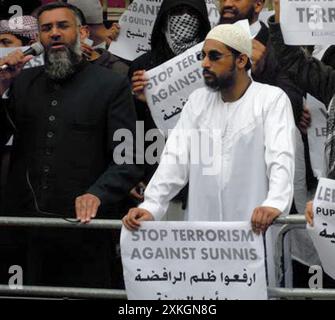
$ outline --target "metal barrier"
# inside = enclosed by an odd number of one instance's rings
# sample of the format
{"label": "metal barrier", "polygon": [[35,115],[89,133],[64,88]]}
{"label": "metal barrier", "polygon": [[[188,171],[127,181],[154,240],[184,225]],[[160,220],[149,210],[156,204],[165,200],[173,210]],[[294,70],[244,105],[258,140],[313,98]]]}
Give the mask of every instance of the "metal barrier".
{"label": "metal barrier", "polygon": [[66,228],[101,229],[120,229],[122,225],[121,220],[111,220],[93,219],[90,223],[86,224],[80,223],[75,220],[74,219],[72,223],[63,219],[59,218],[41,218],[19,217],[21,218],[15,217],[0,217],[0,227],[8,226],[15,227],[25,226],[26,227],[37,227],[60,228]]}
{"label": "metal barrier", "polygon": [[277,287],[282,287],[281,283],[285,283],[285,258],[284,243],[284,239],[287,233],[292,230],[297,228],[302,229],[306,229],[306,221],[304,215],[294,214],[283,217],[277,218],[274,223],[276,225],[282,225],[282,226],[277,236],[276,243],[275,248],[276,246],[275,255],[275,270],[276,278],[277,282],[276,283]]}
{"label": "metal barrier", "polygon": [[[88,288],[82,288],[34,286],[25,286],[21,289],[13,289],[6,285],[0,285],[0,295],[6,295],[12,297],[39,297],[58,298],[89,299],[127,299],[125,290]],[[120,229],[122,225],[121,220],[101,220],[97,219],[93,220],[88,224],[75,223],[71,223],[63,219],[55,218],[28,218],[6,217],[0,217],[0,227],[31,227],[66,228],[101,229]],[[276,219],[275,224],[282,225],[276,243],[276,272],[278,283],[282,281],[284,276],[283,268],[284,262],[284,254],[283,241],[286,234],[294,228],[305,228],[305,219],[303,215],[291,215]],[[268,287],[268,294],[269,298],[305,298],[328,299],[335,299],[335,289],[302,289],[292,288],[294,289],[275,287]]]}
{"label": "metal barrier", "polygon": [[276,288],[278,287],[273,288],[269,287],[268,290],[268,294],[269,298],[301,298],[322,299],[330,299],[334,300],[335,298],[335,289],[305,289],[291,288],[293,289],[287,288]]}
{"label": "metal barrier", "polygon": [[[58,287],[36,286],[23,286],[23,288],[13,289],[6,285],[0,285],[0,295],[14,296],[17,297],[41,297],[64,298],[103,299],[126,299],[126,294],[125,290],[111,289],[86,288]],[[121,220],[106,220],[96,219],[87,224],[77,223],[74,219],[73,223],[60,218],[50,218],[0,217],[0,227],[30,227],[65,228],[97,229],[120,229],[122,225]]]}
{"label": "metal barrier", "polygon": [[271,298],[303,298],[326,299],[335,299],[335,289],[315,289],[293,288],[281,288],[280,285],[281,283],[285,283],[285,267],[284,265],[285,261],[284,238],[288,232],[294,229],[306,229],[306,221],[304,215],[298,214],[294,214],[283,217],[277,218],[273,224],[282,225],[282,226],[277,236],[276,243],[275,262],[276,262],[275,266],[276,270],[277,287],[268,287],[268,296]]}
{"label": "metal barrier", "polygon": [[22,288],[13,289],[6,285],[0,285],[0,293],[2,296],[19,297],[35,297],[39,298],[44,297],[48,298],[71,299],[127,299],[127,296],[125,290],[109,289],[87,288],[59,287],[35,286],[25,286],[21,289]]}

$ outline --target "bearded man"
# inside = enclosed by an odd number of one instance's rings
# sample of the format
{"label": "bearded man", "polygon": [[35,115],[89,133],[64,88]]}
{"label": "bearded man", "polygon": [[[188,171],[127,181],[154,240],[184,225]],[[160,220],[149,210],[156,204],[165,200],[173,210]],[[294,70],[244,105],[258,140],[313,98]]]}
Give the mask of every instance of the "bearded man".
{"label": "bearded man", "polygon": [[[145,191],[143,203],[137,208],[132,208],[123,219],[124,225],[131,230],[137,229],[143,220],[160,220],[166,212],[170,200],[189,182],[189,196],[185,220],[196,221],[251,221],[253,230],[257,233],[265,232],[272,222],[282,213],[287,214],[291,205],[293,194],[294,156],[294,121],[290,102],[286,94],[279,88],[252,81],[248,74],[252,52],[252,43],[246,31],[236,24],[225,24],[214,27],[207,35],[202,52],[202,66],[206,87],[194,91],[184,107],[177,125],[168,138],[159,166]],[[272,252],[268,252],[269,273],[274,273]],[[214,156],[211,164],[203,151],[208,150]],[[271,229],[267,234],[267,238],[272,242]]]}
{"label": "bearded man", "polygon": [[[122,165],[114,159],[114,150],[118,143],[112,140],[118,128],[135,132],[136,116],[128,81],[125,77],[117,75],[102,67],[88,63],[82,57],[80,46],[81,37],[85,36],[76,7],[63,3],[52,3],[41,7],[38,13],[39,33],[44,50],[45,66],[34,68],[20,72],[23,64],[31,58],[18,51],[0,60],[0,66],[9,65],[0,74],[3,90],[10,85],[8,109],[1,109],[2,131],[7,127],[6,134],[14,134],[12,161],[2,206],[4,214],[76,218],[85,224],[97,216],[101,218],[115,218],[120,212],[113,212],[114,206],[125,198],[131,189],[138,181],[137,177],[141,175],[132,158],[126,159]],[[73,230],[61,235],[50,231],[33,237],[36,241],[29,254],[39,256],[36,263],[27,263],[40,271],[36,280],[42,274],[49,276],[36,282],[58,285],[91,286],[108,287],[109,266],[102,262],[109,260],[105,239],[100,237],[101,231],[92,238]],[[132,146],[132,141],[126,139],[124,143]],[[42,269],[47,264],[49,268]]]}

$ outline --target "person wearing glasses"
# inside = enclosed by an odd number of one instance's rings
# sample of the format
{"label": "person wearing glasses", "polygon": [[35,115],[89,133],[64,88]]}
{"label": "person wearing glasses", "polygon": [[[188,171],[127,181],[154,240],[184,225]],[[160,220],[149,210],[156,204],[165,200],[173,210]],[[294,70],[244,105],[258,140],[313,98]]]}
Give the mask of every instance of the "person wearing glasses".
{"label": "person wearing glasses", "polygon": [[[167,209],[169,201],[189,182],[189,196],[185,219],[191,221],[251,221],[252,227],[257,234],[264,233],[272,222],[281,214],[287,214],[291,206],[293,193],[295,125],[289,98],[280,88],[252,81],[248,74],[252,52],[252,42],[246,31],[236,24],[224,24],[215,27],[207,35],[202,52],[202,63],[204,79],[206,86],[193,92],[183,110],[178,123],[168,138],[159,166],[144,193],[144,202],[137,208],[132,208],[123,219],[124,225],[132,231],[138,228],[143,220],[161,220]],[[208,141],[214,155],[213,170],[208,171],[208,163],[201,163],[195,149],[209,146],[197,144],[193,138],[198,132],[202,139],[197,141]],[[272,227],[266,235],[272,242]],[[272,259],[268,252],[268,263]]]}

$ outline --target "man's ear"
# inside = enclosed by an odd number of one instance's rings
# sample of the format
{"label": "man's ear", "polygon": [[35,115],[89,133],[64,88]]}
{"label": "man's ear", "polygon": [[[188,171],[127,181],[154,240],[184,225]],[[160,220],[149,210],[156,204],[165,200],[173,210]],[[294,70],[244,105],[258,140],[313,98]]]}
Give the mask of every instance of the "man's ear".
{"label": "man's ear", "polygon": [[249,59],[247,55],[245,54],[241,54],[237,57],[236,61],[236,65],[238,68],[239,69],[245,69],[245,67],[247,64]]}
{"label": "man's ear", "polygon": [[264,6],[265,2],[265,0],[254,0],[254,9],[256,14],[259,15],[259,14],[262,10]]}
{"label": "man's ear", "polygon": [[86,39],[87,38],[89,38],[90,34],[89,30],[87,26],[80,26],[79,33],[80,31],[80,40],[82,41]]}

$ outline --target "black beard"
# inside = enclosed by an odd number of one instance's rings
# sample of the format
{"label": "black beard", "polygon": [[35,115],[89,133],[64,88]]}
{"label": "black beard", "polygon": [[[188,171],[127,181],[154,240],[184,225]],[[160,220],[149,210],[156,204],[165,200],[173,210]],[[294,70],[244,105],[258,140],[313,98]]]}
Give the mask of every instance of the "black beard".
{"label": "black beard", "polygon": [[230,9],[233,11],[234,11],[235,16],[230,18],[224,18],[223,16],[224,10],[225,8],[222,9],[220,13],[220,17],[219,24],[232,24],[236,22],[241,20],[246,19],[248,20],[250,25],[251,25],[254,19],[255,14],[255,10],[253,6],[248,10],[248,11],[246,15],[242,15],[236,8],[236,10]]}
{"label": "black beard", "polygon": [[229,71],[226,75],[217,76],[213,73],[206,69],[203,70],[203,75],[208,74],[212,76],[212,79],[204,78],[204,79],[206,86],[216,92],[231,88],[236,82],[236,74],[234,66]]}
{"label": "black beard", "polygon": [[76,66],[80,61],[82,57],[75,52],[75,45],[68,46],[70,47],[65,46],[60,49],[53,49],[50,47],[48,47],[44,54],[45,62],[45,69],[46,73],[50,79],[57,81],[63,80],[71,76],[75,71]]}

